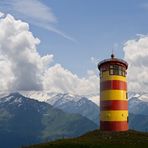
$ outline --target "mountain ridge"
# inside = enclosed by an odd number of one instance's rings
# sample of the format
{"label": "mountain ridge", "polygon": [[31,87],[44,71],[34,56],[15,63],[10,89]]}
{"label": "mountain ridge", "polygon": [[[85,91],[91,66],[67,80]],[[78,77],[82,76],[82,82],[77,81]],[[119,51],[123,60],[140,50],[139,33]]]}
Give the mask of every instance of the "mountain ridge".
{"label": "mountain ridge", "polygon": [[[1,139],[0,143],[1,147],[8,148],[15,148],[24,144],[28,144],[41,142],[47,140],[51,140],[60,138],[65,137],[75,137],[80,135],[90,130],[98,128],[97,127],[97,125],[93,122],[85,117],[82,116],[78,114],[70,114],[66,113],[59,109],[53,107],[49,104],[45,102],[41,102],[23,96],[18,93],[13,93],[5,97],[0,99],[0,112],[1,110],[0,119],[0,139]],[[9,143],[5,141],[9,138]]]}
{"label": "mountain ridge", "polygon": [[[66,94],[53,94],[55,95],[51,104],[46,102],[40,101],[26,97],[17,92],[15,93],[11,93],[6,96],[3,94],[2,96],[5,96],[0,99],[0,112],[1,110],[0,119],[0,137],[1,141],[3,141],[8,144],[6,139],[10,139],[10,144],[7,148],[13,148],[13,144],[12,142],[16,142],[16,138],[19,145],[24,144],[38,143],[43,141],[59,139],[63,138],[76,137],[88,131],[95,129],[99,126],[99,106],[98,106],[86,97],[80,96],[76,97],[72,95]],[[148,121],[147,108],[148,102],[144,102],[143,100],[139,99],[140,95],[134,94],[132,98],[129,99],[129,127],[136,130],[143,131],[148,131]],[[35,138],[33,137],[38,136]]]}

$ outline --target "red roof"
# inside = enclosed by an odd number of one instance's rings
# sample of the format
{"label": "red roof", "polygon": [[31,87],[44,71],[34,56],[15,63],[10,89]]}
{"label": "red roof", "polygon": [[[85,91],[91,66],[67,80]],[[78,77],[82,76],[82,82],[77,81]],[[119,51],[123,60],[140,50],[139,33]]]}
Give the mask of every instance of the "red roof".
{"label": "red roof", "polygon": [[125,66],[127,70],[128,66],[128,63],[125,61],[121,59],[116,58],[115,59],[113,54],[112,54],[110,59],[106,59],[98,63],[98,68],[100,71],[100,67],[105,64],[112,64],[110,63],[115,64],[120,64]]}

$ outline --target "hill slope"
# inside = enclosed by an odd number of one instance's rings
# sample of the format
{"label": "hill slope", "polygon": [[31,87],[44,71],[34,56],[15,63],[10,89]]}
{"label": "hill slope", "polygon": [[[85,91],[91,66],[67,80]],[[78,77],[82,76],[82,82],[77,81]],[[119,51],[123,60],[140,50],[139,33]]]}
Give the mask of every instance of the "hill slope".
{"label": "hill slope", "polygon": [[139,132],[131,130],[124,132],[104,132],[99,130],[95,130],[95,131],[90,132],[80,137],[71,139],[65,139],[51,142],[37,145],[33,145],[28,147],[23,147],[26,148],[61,148],[59,147],[66,148],[71,147],[71,148],[75,147],[80,148],[89,148],[104,147],[102,148],[109,147],[119,147],[120,145],[120,148],[125,147],[131,148],[129,147],[140,147],[140,146],[144,147],[148,147],[148,133]]}

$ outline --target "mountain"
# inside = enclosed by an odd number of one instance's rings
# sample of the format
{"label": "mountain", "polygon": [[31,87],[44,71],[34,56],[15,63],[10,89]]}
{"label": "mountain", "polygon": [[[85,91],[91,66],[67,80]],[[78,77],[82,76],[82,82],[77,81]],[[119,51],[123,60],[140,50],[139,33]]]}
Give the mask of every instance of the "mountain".
{"label": "mountain", "polygon": [[28,98],[36,99],[36,100],[40,101],[45,102],[49,99],[57,95],[59,93],[44,91],[19,91],[20,94]]}
{"label": "mountain", "polygon": [[140,131],[148,132],[148,94],[146,93],[130,93],[129,96],[129,124],[130,129],[132,129]]}
{"label": "mountain", "polygon": [[146,94],[136,94],[136,95],[131,97],[129,100],[129,112],[135,114],[148,115],[148,104],[147,99],[148,101],[148,95]]}
{"label": "mountain", "polygon": [[[54,93],[47,94],[49,99],[48,99],[45,101],[52,105],[56,108],[58,108],[68,113],[76,113],[81,114],[81,115],[86,117],[91,120],[99,126],[99,122],[98,124],[99,118],[99,106],[98,106],[89,99],[83,96],[67,94],[63,94],[59,93],[58,94]],[[148,101],[147,103],[148,98],[148,94],[146,93],[141,93],[129,92],[129,127],[130,129],[134,129],[140,131],[148,131]],[[38,94],[36,93],[35,93],[36,95]],[[40,94],[39,96],[41,96]]]}
{"label": "mountain", "polygon": [[64,139],[47,143],[44,143],[36,145],[29,146],[24,148],[63,148],[70,148],[68,147],[75,148],[101,148],[99,147],[106,148],[119,148],[117,147],[124,148],[137,148],[141,147],[146,148],[148,147],[148,133],[139,132],[131,130],[123,132],[104,132],[99,130],[95,130],[95,131],[90,132],[77,138],[69,139]]}
{"label": "mountain", "polygon": [[83,96],[74,95],[66,94],[58,94],[54,96],[47,100],[47,102],[56,108],[63,110],[64,112],[71,113],[76,113],[88,118],[89,119],[93,121],[94,123],[98,125],[99,123],[97,122],[99,122],[98,118],[99,114],[99,107],[97,105],[87,98]]}
{"label": "mountain", "polygon": [[[18,92],[20,93],[24,96],[35,99],[47,102],[48,103],[56,108],[63,110],[64,112],[71,113],[77,113],[85,117],[86,117],[92,121],[96,124],[99,125],[98,121],[99,111],[99,106],[95,104],[95,103],[91,101],[92,99],[93,98],[88,98],[83,96],[68,94],[57,93],[53,93],[46,91],[22,91]],[[148,94],[146,93],[141,93],[129,92],[129,113],[134,114],[148,115],[148,101],[147,103],[148,98]],[[4,97],[4,94],[8,94],[8,92],[4,92],[6,93],[1,93]]]}
{"label": "mountain", "polygon": [[148,132],[148,115],[135,114],[131,114],[130,112],[129,117],[130,117],[129,120],[129,128],[132,129],[139,131]]}
{"label": "mountain", "polygon": [[[0,145],[4,148],[10,148],[16,147],[16,145],[27,144],[45,141],[46,140],[53,140],[59,138],[69,137],[73,137],[78,136],[86,132],[94,129],[99,126],[98,119],[99,121],[99,106],[86,97],[77,95],[66,94],[54,93],[48,93],[34,92],[24,92],[25,97],[19,93],[13,93],[9,94],[8,92],[1,92],[0,95],[0,139]],[[148,109],[147,94],[131,93],[129,101],[129,125],[130,129],[133,129],[141,131],[148,131]],[[31,98],[34,94],[38,99],[43,101],[45,99],[46,102],[41,102],[30,98],[25,96],[30,96]],[[11,139],[8,144],[7,140]]]}
{"label": "mountain", "polygon": [[[66,93],[53,93],[46,91],[19,91],[19,93],[26,97],[32,98],[38,100],[43,101],[48,103],[56,108],[63,110],[64,112],[71,113],[76,113],[88,118],[89,119],[95,123],[95,124],[99,125],[99,119],[98,121],[99,111],[99,107],[97,104],[93,103],[96,102],[96,97],[97,99],[96,95],[95,98],[91,96],[89,96],[90,98],[83,96]],[[92,100],[95,100],[95,101],[94,102]],[[98,99],[99,101],[99,98]]]}
{"label": "mountain", "polygon": [[97,127],[98,126],[88,119],[78,114],[71,114],[64,112],[61,110],[53,107],[47,103],[43,102],[41,102],[25,97],[18,93],[13,93],[9,95],[0,99],[0,140],[0,147],[5,148],[16,148],[22,145],[26,145],[44,141],[56,139],[66,137],[75,137],[97,128]]}
{"label": "mountain", "polygon": [[[53,98],[53,97],[61,94],[61,93],[46,91],[19,91],[19,93],[26,97],[35,99],[40,101],[44,101],[45,102],[51,98]],[[99,105],[99,94],[93,94],[85,96],[87,98],[96,104]],[[68,93],[66,94],[70,96],[74,99],[76,97],[82,97],[84,96],[74,94],[70,94]],[[2,92],[3,95],[5,93],[3,92]],[[7,93],[9,92],[4,92],[6,93]],[[0,93],[1,94],[1,91]]]}

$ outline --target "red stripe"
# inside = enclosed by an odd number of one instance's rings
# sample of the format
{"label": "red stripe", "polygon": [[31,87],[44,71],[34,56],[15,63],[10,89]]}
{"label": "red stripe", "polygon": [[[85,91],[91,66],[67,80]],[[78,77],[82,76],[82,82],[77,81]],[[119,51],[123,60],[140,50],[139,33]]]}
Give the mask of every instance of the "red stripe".
{"label": "red stripe", "polygon": [[128,101],[124,100],[108,100],[104,101],[100,101],[100,109],[101,111],[108,110],[128,110]]}
{"label": "red stripe", "polygon": [[107,131],[124,131],[128,130],[128,122],[126,121],[100,121],[100,130]]}
{"label": "red stripe", "polygon": [[100,86],[100,90],[127,90],[127,83],[125,81],[115,80],[107,80],[109,81],[105,81],[101,82]]}

